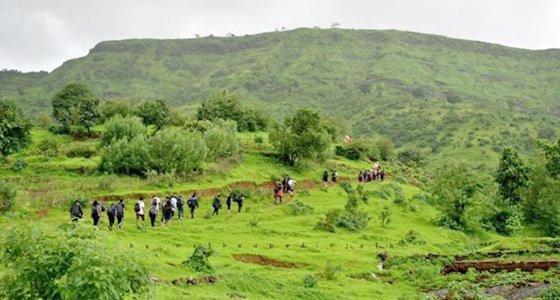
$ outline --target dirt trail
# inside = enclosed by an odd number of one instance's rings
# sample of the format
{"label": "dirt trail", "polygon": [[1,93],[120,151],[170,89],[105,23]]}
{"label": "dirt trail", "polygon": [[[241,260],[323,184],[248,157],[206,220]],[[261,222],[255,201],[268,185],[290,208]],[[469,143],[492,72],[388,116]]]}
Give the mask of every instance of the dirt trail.
{"label": "dirt trail", "polygon": [[298,268],[302,266],[301,264],[280,261],[263,255],[249,254],[233,254],[234,259],[242,262],[255,264],[268,266],[272,266],[278,268],[287,268],[289,269]]}
{"label": "dirt trail", "polygon": [[[176,191],[180,194],[185,195],[189,195],[195,192],[200,196],[206,197],[213,196],[222,192],[231,191],[237,189],[247,190],[248,189],[261,189],[270,190],[272,196],[272,191],[274,187],[274,182],[266,182],[259,184],[247,181],[238,181],[222,187],[218,187],[203,189],[192,189],[180,191]],[[141,196],[147,199],[151,198],[151,193],[129,193],[127,194],[116,194],[100,196],[96,198],[104,202],[117,200],[121,198],[126,199],[136,199]],[[314,189],[323,186],[321,181],[305,180],[300,181],[296,181],[296,190],[309,189]],[[338,177],[338,183],[350,181],[350,178],[346,177]]]}
{"label": "dirt trail", "polygon": [[525,271],[542,270],[546,271],[554,267],[558,266],[560,262],[557,260],[540,260],[518,261],[493,261],[459,261],[446,265],[442,271],[443,274],[456,273],[466,273],[469,268],[473,268],[477,271],[481,272],[486,271],[495,272],[504,271],[514,271],[518,269]]}

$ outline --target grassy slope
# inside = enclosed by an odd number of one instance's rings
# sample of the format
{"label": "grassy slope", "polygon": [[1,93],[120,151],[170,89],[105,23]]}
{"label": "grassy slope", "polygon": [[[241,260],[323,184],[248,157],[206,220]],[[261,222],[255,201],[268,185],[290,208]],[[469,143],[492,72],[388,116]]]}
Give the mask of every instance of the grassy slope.
{"label": "grassy slope", "polygon": [[212,37],[183,40],[154,40],[144,39],[102,42],[94,47],[86,57],[71,60],[38,81],[35,88],[27,89],[17,98],[33,111],[48,110],[50,96],[65,84],[75,81],[88,83],[104,99],[130,97],[135,99],[164,98],[173,104],[189,107],[216,91],[223,89],[241,93],[249,101],[265,108],[265,112],[276,118],[293,111],[293,107],[313,107],[326,114],[348,120],[354,134],[390,136],[400,147],[421,150],[435,166],[446,156],[461,157],[468,161],[484,161],[495,163],[496,153],[507,145],[527,150],[533,146],[541,128],[547,128],[553,136],[557,133],[560,91],[557,87],[560,80],[557,70],[560,64],[558,50],[531,51],[478,42],[454,39],[438,36],[398,31],[297,29],[297,30],[227,38]]}
{"label": "grassy slope", "polygon": [[[383,199],[372,192],[385,188],[398,186],[403,189],[408,200],[421,191],[417,188],[392,181],[364,184],[371,194],[369,204],[359,204],[373,217],[367,229],[356,234],[339,228],[335,234],[312,230],[314,226],[329,209],[342,209],[347,199],[341,187],[307,189],[299,187],[294,198],[314,207],[314,214],[302,216],[290,216],[285,205],[279,207],[272,205],[271,190],[253,190],[243,213],[228,214],[224,211],[217,217],[204,218],[210,211],[211,197],[203,197],[197,218],[193,220],[175,221],[168,227],[136,228],[131,211],[135,199],[126,199],[129,211],[125,219],[125,228],[120,232],[110,232],[103,227],[108,223],[104,217],[98,235],[100,243],[116,243],[125,255],[140,255],[153,274],[161,279],[170,280],[197,274],[179,264],[191,254],[193,245],[212,243],[217,253],[210,259],[218,276],[218,284],[192,287],[177,287],[170,284],[155,284],[155,299],[173,299],[190,296],[199,299],[224,299],[230,293],[236,293],[252,299],[279,299],[294,298],[317,299],[361,299],[368,298],[391,299],[418,294],[423,287],[440,287],[449,279],[439,275],[441,264],[427,265],[420,263],[398,265],[390,270],[381,272],[376,269],[377,254],[385,250],[393,257],[427,253],[458,254],[494,248],[528,248],[541,239],[531,239],[537,235],[529,230],[517,238],[507,238],[490,235],[475,237],[433,226],[438,212],[431,206],[419,200],[410,200],[416,210],[411,210],[393,203],[393,198]],[[73,169],[95,165],[96,159],[70,159],[58,158],[46,161],[35,154],[32,146],[25,155],[31,165],[23,173],[14,173],[5,164],[0,170],[0,174],[20,187],[17,202],[18,209],[29,212],[22,222],[54,228],[68,222],[67,207],[42,209],[50,203],[62,203],[72,194],[96,195],[164,192],[171,189],[138,179],[122,177],[109,177],[111,190],[103,189],[103,177],[95,174],[78,175]],[[272,175],[280,175],[287,171],[300,181],[320,178],[324,166],[315,166],[300,170],[290,170],[252,149],[238,164],[219,165],[223,172],[208,173],[191,182],[181,183],[171,188],[180,191],[196,189],[223,188],[232,182],[247,181],[258,183],[269,181]],[[238,262],[231,255],[245,253],[262,255],[283,261],[303,264],[303,268],[283,269]],[[328,262],[341,265],[343,269],[338,279],[331,282],[320,277],[318,288],[303,289],[302,277],[309,274],[320,274]],[[341,174],[353,178],[357,169],[367,167],[366,162],[334,161],[327,162],[329,168],[336,166]],[[392,221],[386,229],[380,226],[378,216],[385,205],[390,209]],[[419,244],[398,244],[411,230],[415,231],[418,239],[426,242]],[[351,275],[375,272],[380,279],[371,281],[352,278]],[[43,138],[53,138],[48,131],[33,130],[35,146]],[[267,147],[251,144],[254,134],[243,134],[244,147],[250,149]],[[94,141],[77,142],[68,140],[64,147],[69,148]],[[1,217],[0,225],[9,227],[10,219]],[[478,241],[491,241],[490,246],[479,246]],[[90,219],[80,222],[89,227]]]}

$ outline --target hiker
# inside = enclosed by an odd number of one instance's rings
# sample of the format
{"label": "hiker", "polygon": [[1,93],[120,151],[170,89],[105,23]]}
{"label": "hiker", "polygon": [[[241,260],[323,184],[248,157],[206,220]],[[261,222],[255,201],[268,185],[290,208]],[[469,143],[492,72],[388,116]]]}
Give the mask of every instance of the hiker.
{"label": "hiker", "polygon": [[117,224],[117,228],[120,230],[122,227],[123,222],[124,218],[125,205],[123,200],[122,197],[116,205],[116,210]]}
{"label": "hiker", "polygon": [[228,214],[232,213],[231,212],[231,208],[232,202],[234,198],[234,195],[231,193],[230,193],[227,198],[226,201],[227,208],[228,210]]}
{"label": "hiker", "polygon": [[79,201],[75,201],[74,203],[69,210],[71,219],[74,222],[76,222],[83,217],[83,213],[82,209],[79,203]]}
{"label": "hiker", "polygon": [[361,182],[363,181],[363,172],[361,171],[359,171],[358,177],[358,181]]}
{"label": "hiker", "polygon": [[283,193],[283,192],[281,184],[277,183],[275,186],[274,191],[274,199],[275,199],[274,203],[276,206],[277,202],[280,204],[282,203]]}
{"label": "hiker", "polygon": [[162,212],[161,220],[162,224],[164,224],[166,220],[165,219],[165,211],[164,206],[165,208],[166,203],[170,201],[170,196],[166,196],[166,197],[162,204],[162,210],[163,214]]}
{"label": "hiker", "polygon": [[173,218],[177,209],[177,199],[175,195],[173,195],[175,194],[171,195],[170,201],[172,206],[172,215],[171,215]]}
{"label": "hiker", "polygon": [[173,213],[172,208],[173,208],[171,200],[169,198],[164,202],[163,207],[163,220],[162,225],[169,224],[170,224],[172,217]]}
{"label": "hiker", "polygon": [[116,205],[113,203],[109,208],[107,211],[107,214],[109,222],[109,227],[108,225],[109,230],[112,230],[115,222],[116,210]]}
{"label": "hiker", "polygon": [[366,182],[370,181],[371,174],[370,173],[368,170],[365,170],[363,173],[363,181]]}
{"label": "hiker", "polygon": [[144,223],[145,219],[145,206],[142,195],[140,196],[137,202],[134,207],[134,210],[136,214],[136,224],[138,224],[138,221],[141,217],[142,221],[142,225]]}
{"label": "hiker", "polygon": [[221,198],[220,200],[221,195],[220,194],[216,196],[212,205],[214,209],[213,214],[214,215],[218,215],[220,209],[222,205],[221,204]]}
{"label": "hiker", "polygon": [[379,171],[379,179],[380,181],[384,181],[384,171],[385,170],[381,169]]}
{"label": "hiker", "polygon": [[153,200],[152,199],[151,207],[150,205],[149,214],[152,228],[153,227],[155,227],[155,223],[159,212],[159,206],[157,201]]}
{"label": "hiker", "polygon": [[323,182],[324,186],[328,186],[328,172],[326,169],[323,174]]}
{"label": "hiker", "polygon": [[103,206],[96,200],[93,201],[92,210],[92,214],[91,214],[93,221],[93,222],[94,227],[97,231],[99,223],[101,215],[101,213],[105,210]]}
{"label": "hiker", "polygon": [[288,190],[288,183],[289,177],[287,173],[286,173],[284,178],[281,183],[282,183],[282,189],[283,193],[286,193]]}
{"label": "hiker", "polygon": [[293,195],[295,186],[295,181],[291,178],[289,178],[287,183],[288,187],[288,189],[287,190],[291,197]]}
{"label": "hiker", "polygon": [[237,202],[238,206],[238,212],[240,213],[242,209],[243,206],[244,196],[243,194],[240,194],[236,196],[235,197],[234,201]]}
{"label": "hiker", "polygon": [[195,209],[199,207],[198,200],[196,193],[196,192],[192,194],[191,198],[187,201],[187,205],[189,206],[190,210],[190,217],[191,219],[195,218]]}
{"label": "hiker", "polygon": [[378,174],[378,169],[373,168],[375,169],[371,170],[372,174],[373,174],[372,176],[372,180],[377,180],[378,176],[379,172]]}
{"label": "hiker", "polygon": [[178,216],[179,220],[183,220],[184,216],[184,199],[182,195],[179,195],[177,199],[177,206]]}
{"label": "hiker", "polygon": [[157,206],[158,210],[158,212],[161,206],[161,201],[159,197],[158,198],[156,194],[153,194],[152,197],[152,204],[156,203],[154,204]]}
{"label": "hiker", "polygon": [[338,175],[336,170],[334,170],[332,174],[332,180],[333,184],[336,184],[337,183],[337,179]]}

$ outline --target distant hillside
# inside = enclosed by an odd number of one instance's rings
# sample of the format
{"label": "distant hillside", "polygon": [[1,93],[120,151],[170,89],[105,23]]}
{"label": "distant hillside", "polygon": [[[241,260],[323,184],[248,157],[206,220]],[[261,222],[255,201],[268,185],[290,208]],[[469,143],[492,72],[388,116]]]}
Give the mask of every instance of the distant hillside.
{"label": "distant hillside", "polygon": [[440,36],[396,31],[328,29],[298,29],[291,31],[276,32],[240,37],[209,37],[193,39],[160,40],[146,39],[101,42],[93,48],[87,56],[67,61],[60,67],[47,75],[35,75],[17,85],[0,83],[0,96],[14,95],[32,114],[50,107],[49,100],[56,91],[69,82],[82,81],[88,84],[103,98],[162,98],[177,106],[197,103],[213,92],[224,89],[242,94],[249,101],[262,104],[270,114],[279,117],[299,107],[314,107],[325,114],[349,120],[354,135],[387,135],[400,147],[417,150],[434,160],[450,156],[481,162],[494,161],[501,148],[510,144],[524,150],[531,148],[537,138],[556,138],[560,112],[560,50],[526,50],[479,42],[454,39]]}

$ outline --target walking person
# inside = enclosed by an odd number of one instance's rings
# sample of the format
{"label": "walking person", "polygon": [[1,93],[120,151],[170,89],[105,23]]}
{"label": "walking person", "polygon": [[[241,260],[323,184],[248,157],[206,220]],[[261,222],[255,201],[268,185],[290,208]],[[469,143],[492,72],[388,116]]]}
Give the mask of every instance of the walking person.
{"label": "walking person", "polygon": [[337,181],[338,174],[336,170],[334,170],[332,174],[332,181],[334,185],[335,183],[336,185]]}
{"label": "walking person", "polygon": [[238,206],[238,213],[240,213],[242,209],[243,206],[244,196],[243,194],[240,194],[235,197],[235,202],[237,202]]}
{"label": "walking person", "polygon": [[182,195],[179,195],[177,199],[177,206],[178,216],[179,220],[183,220],[184,216],[184,199]]}
{"label": "walking person", "polygon": [[290,196],[294,196],[293,195],[295,188],[295,180],[294,180],[291,178],[289,178],[287,184],[288,182],[288,194],[289,192]]}
{"label": "walking person", "polygon": [[213,211],[213,215],[218,215],[220,209],[222,205],[221,204],[221,196],[219,193],[214,200],[212,205],[214,210]]}
{"label": "walking person", "polygon": [[116,211],[117,223],[117,227],[119,230],[123,227],[122,226],[124,219],[125,205],[123,200],[122,197],[116,205]]}
{"label": "walking person", "polygon": [[282,183],[282,189],[283,193],[286,193],[288,190],[288,182],[289,178],[288,174],[285,174],[285,176],[281,183]]}
{"label": "walking person", "polygon": [[143,224],[145,220],[145,206],[142,195],[138,200],[134,207],[134,210],[136,214],[136,223],[138,226],[138,220],[141,219]]}
{"label": "walking person", "polygon": [[187,205],[189,206],[190,210],[190,217],[191,219],[195,218],[195,209],[199,207],[198,200],[196,193],[196,192],[192,194],[191,198],[187,201]]}
{"label": "walking person", "polygon": [[231,193],[230,193],[227,198],[226,201],[227,208],[228,210],[228,214],[231,214],[231,208],[232,202],[234,198],[234,195]]}
{"label": "walking person", "polygon": [[82,209],[79,203],[79,201],[75,201],[74,203],[69,210],[71,219],[74,222],[76,222],[83,217],[83,213]]}
{"label": "walking person", "polygon": [[328,185],[328,179],[329,175],[327,170],[325,170],[323,174],[323,183],[326,188]]}
{"label": "walking person", "polygon": [[172,204],[170,199],[168,199],[164,202],[163,207],[163,220],[162,225],[170,224],[172,217],[173,212],[172,211]]}
{"label": "walking person", "polygon": [[149,210],[149,215],[152,227],[155,227],[155,223],[159,212],[159,206],[157,201],[154,200],[153,199],[150,207]]}
{"label": "walking person", "polygon": [[274,197],[275,201],[274,204],[276,205],[278,201],[278,204],[280,204],[282,203],[283,195],[283,190],[281,184],[277,183],[275,186],[274,191]]}
{"label": "walking person", "polygon": [[172,207],[172,218],[173,218],[177,210],[177,201],[178,201],[174,193],[173,196],[172,194],[170,200]]}
{"label": "walking person", "polygon": [[92,211],[91,215],[93,220],[93,222],[94,227],[97,231],[99,223],[101,215],[101,214],[104,210],[104,207],[96,200],[94,200],[93,203],[92,207]]}
{"label": "walking person", "polygon": [[109,224],[108,226],[109,230],[112,230],[115,222],[116,212],[116,205],[113,203],[109,208],[107,211],[108,221],[109,219]]}

